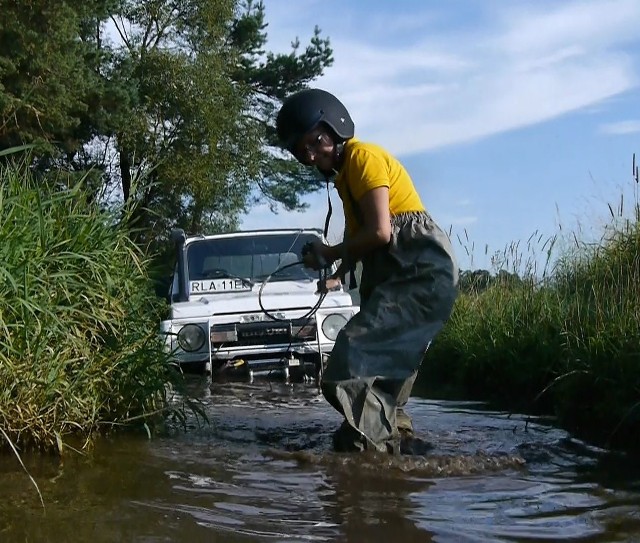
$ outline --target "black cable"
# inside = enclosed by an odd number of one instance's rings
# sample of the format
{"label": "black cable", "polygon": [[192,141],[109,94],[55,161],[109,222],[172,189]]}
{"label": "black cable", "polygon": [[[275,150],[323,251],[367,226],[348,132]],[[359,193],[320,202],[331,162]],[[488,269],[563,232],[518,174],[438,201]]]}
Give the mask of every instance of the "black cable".
{"label": "black cable", "polygon": [[[289,344],[285,352],[285,356],[290,355],[293,342],[315,314],[322,304],[328,292],[326,288],[321,292],[317,302],[306,314],[298,318],[304,322],[299,326],[299,330],[295,335],[291,333]],[[258,293],[258,300],[260,308],[266,316],[278,322],[285,322],[290,323],[291,319],[281,319],[273,315],[267,311],[262,302],[262,293],[266,284],[270,281],[271,277],[284,270],[291,267],[303,264],[303,261],[298,261],[278,268],[271,273],[262,283]],[[321,276],[324,274],[320,281],[326,281],[327,277],[327,269],[321,271]],[[316,323],[316,333],[319,334],[319,331]],[[322,359],[319,364],[322,365]]]}
{"label": "black cable", "polygon": [[[261,284],[258,294],[258,300],[260,308],[264,314],[273,320],[279,322],[289,322],[290,319],[281,319],[270,313],[264,306],[262,302],[262,294],[266,285],[271,279],[275,275],[288,268],[303,264],[303,261],[298,261],[293,263],[282,266],[273,271]],[[320,295],[318,302],[310,309],[308,313],[299,318],[301,319],[310,319],[317,311],[320,307],[326,296],[327,292],[323,291]]]}

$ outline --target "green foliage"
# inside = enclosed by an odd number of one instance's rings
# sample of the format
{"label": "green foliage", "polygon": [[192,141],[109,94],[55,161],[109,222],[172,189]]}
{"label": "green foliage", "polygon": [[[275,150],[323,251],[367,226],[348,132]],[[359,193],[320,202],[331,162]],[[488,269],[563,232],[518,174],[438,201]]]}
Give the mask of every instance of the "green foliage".
{"label": "green foliage", "polygon": [[267,40],[264,3],[249,0],[239,3],[237,16],[232,25],[230,36],[232,43],[241,53],[241,61],[232,78],[248,89],[250,119],[259,130],[262,142],[255,157],[259,173],[256,178],[258,199],[265,196],[274,210],[280,203],[287,209],[302,209],[300,196],[317,189],[321,184],[316,175],[289,157],[274,152],[277,142],[274,121],[280,102],[289,94],[304,88],[323,73],[333,62],[333,53],[328,39],[322,38],[320,29],[316,26],[310,42],[303,50],[297,36],[292,42],[289,54],[275,54],[264,50]]}
{"label": "green foliage", "polygon": [[[267,39],[263,2],[227,0],[121,0],[80,2],[76,0],[54,4],[40,1],[18,4],[0,0],[4,15],[0,35],[0,150],[19,143],[36,141],[48,144],[35,157],[40,172],[58,168],[93,173],[92,189],[103,202],[125,201],[138,203],[134,218],[141,244],[162,240],[171,227],[179,226],[191,231],[234,229],[241,213],[260,200],[291,209],[303,208],[300,197],[320,186],[305,169],[275,148],[273,116],[281,98],[317,78],[332,61],[332,51],[318,29],[303,51],[297,38],[289,54],[274,54],[265,50]],[[134,180],[142,175],[151,182],[135,188]]]}
{"label": "green foliage", "polygon": [[[319,187],[299,165],[274,148],[273,115],[282,97],[316,79],[332,61],[332,51],[318,29],[304,51],[296,39],[290,54],[273,54],[265,50],[267,39],[263,4],[230,0],[70,0],[54,3],[37,0],[19,3],[0,0],[0,176],[0,257],[0,329],[6,338],[0,344],[0,378],[6,385],[0,393],[0,425],[14,443],[48,447],[75,430],[89,437],[103,421],[116,422],[147,415],[163,405],[164,385],[168,380],[166,360],[154,335],[162,309],[154,298],[147,275],[149,263],[138,248],[157,248],[174,225],[192,231],[216,231],[236,227],[240,214],[261,199],[290,209],[302,207],[300,196]],[[6,150],[24,143],[34,143],[32,159],[18,168],[8,160]]]}
{"label": "green foliage", "polygon": [[79,37],[82,13],[81,2],[51,2],[40,0],[23,3],[0,0],[0,10],[2,17],[0,24],[0,148],[6,148],[22,143],[60,144],[65,151],[76,146],[73,133],[88,109],[87,99],[95,78],[86,62],[87,49]]}
{"label": "green foliage", "polygon": [[3,339],[0,346],[0,425],[11,442],[21,448],[31,446],[43,449],[59,449],[70,434],[79,435],[88,440],[101,428],[135,419],[151,421],[153,413],[166,408],[164,386],[174,378],[157,333],[161,305],[153,293],[146,272],[147,261],[130,239],[129,233],[113,212],[105,213],[91,202],[83,186],[83,180],[73,181],[62,174],[36,179],[25,164],[4,165],[0,170],[0,330]]}
{"label": "green foliage", "polygon": [[632,447],[638,446],[635,437],[640,429],[640,235],[640,209],[636,199],[631,218],[624,219],[612,212],[612,221],[599,243],[582,243],[574,237],[574,249],[565,251],[557,260],[553,272],[541,279],[532,275],[519,280],[496,281],[481,289],[467,289],[459,295],[452,317],[426,357],[423,377],[439,382],[454,383],[475,397],[489,399],[513,409],[556,414],[560,422],[580,435],[605,444]]}
{"label": "green foliage", "polygon": [[469,294],[477,294],[486,290],[492,286],[498,285],[502,287],[511,287],[521,285],[522,279],[515,273],[511,273],[505,270],[500,270],[496,275],[492,275],[488,270],[462,270],[459,275],[459,287],[460,291]]}

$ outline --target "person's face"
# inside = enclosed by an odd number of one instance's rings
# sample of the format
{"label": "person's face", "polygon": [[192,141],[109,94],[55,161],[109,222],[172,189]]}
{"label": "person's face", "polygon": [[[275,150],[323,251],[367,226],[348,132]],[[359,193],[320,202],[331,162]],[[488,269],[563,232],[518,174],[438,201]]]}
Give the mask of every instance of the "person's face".
{"label": "person's face", "polygon": [[298,142],[293,151],[294,155],[299,162],[308,166],[314,166],[321,171],[332,171],[334,160],[334,149],[335,145],[331,136],[323,127],[319,126],[306,133]]}

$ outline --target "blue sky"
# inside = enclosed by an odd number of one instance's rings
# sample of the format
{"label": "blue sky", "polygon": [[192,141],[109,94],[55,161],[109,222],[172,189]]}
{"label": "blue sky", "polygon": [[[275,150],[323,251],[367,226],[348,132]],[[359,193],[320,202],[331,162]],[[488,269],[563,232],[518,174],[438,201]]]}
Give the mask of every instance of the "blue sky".
{"label": "blue sky", "polygon": [[[531,235],[543,240],[532,248],[535,254],[545,239],[559,232],[577,231],[583,237],[599,232],[609,213],[606,203],[617,204],[622,193],[632,191],[631,164],[633,152],[640,153],[640,0],[529,1],[465,0],[434,1],[332,0],[267,0],[266,9],[270,50],[286,52],[295,36],[306,44],[316,24],[331,41],[335,62],[313,86],[324,88],[338,95],[353,114],[358,138],[384,145],[402,161],[411,174],[427,208],[444,229],[450,229],[461,268],[490,267],[488,256],[520,241],[523,252]],[[327,197],[322,191],[307,198],[311,208],[304,213],[270,212],[267,205],[255,207],[243,220],[242,228],[323,226]],[[330,237],[337,242],[343,227],[338,196],[332,189],[332,199],[336,207]]]}

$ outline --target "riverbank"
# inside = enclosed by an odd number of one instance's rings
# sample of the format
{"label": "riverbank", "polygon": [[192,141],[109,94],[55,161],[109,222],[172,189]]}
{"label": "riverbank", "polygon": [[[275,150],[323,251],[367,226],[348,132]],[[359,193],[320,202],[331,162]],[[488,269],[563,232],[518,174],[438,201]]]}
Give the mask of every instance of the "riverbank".
{"label": "riverbank", "polygon": [[148,261],[131,240],[126,209],[103,210],[88,189],[90,178],[61,173],[34,177],[25,156],[15,159],[23,162],[5,162],[0,170],[0,326],[2,333],[0,347],[0,449],[34,449],[62,453],[70,436],[82,446],[89,446],[93,437],[114,427],[151,425],[154,414],[165,409],[165,387],[174,377],[157,333],[163,303],[155,296],[147,273]]}
{"label": "riverbank", "polygon": [[[25,162],[0,166],[0,328],[4,336],[0,346],[0,448],[33,449],[62,452],[70,439],[87,448],[95,436],[115,427],[135,426],[147,429],[166,415],[166,387],[177,384],[180,377],[169,362],[156,330],[166,303],[156,296],[149,274],[150,261],[131,240],[126,208],[103,210],[87,188],[90,179],[63,174],[34,178]],[[492,281],[469,282],[457,301],[453,316],[428,353],[416,386],[446,397],[455,389],[457,398],[489,400],[500,408],[518,412],[556,415],[560,425],[577,435],[600,445],[630,449],[640,448],[635,437],[640,429],[640,211],[636,197],[631,218],[626,219],[611,211],[611,222],[598,244],[575,240],[544,273],[497,274]]]}
{"label": "riverbank", "polygon": [[452,317],[426,357],[419,380],[431,390],[440,386],[456,390],[467,398],[487,400],[498,406],[518,412],[555,415],[560,425],[580,437],[604,446],[639,451],[640,447],[637,437],[640,427],[640,210],[638,203],[636,179],[635,202],[631,202],[631,213],[623,216],[623,201],[615,209],[610,205],[611,219],[599,241],[595,244],[572,237],[572,247],[566,246],[550,270],[541,277],[530,274],[517,277],[511,274],[498,275],[486,288],[468,288],[459,295]]}

